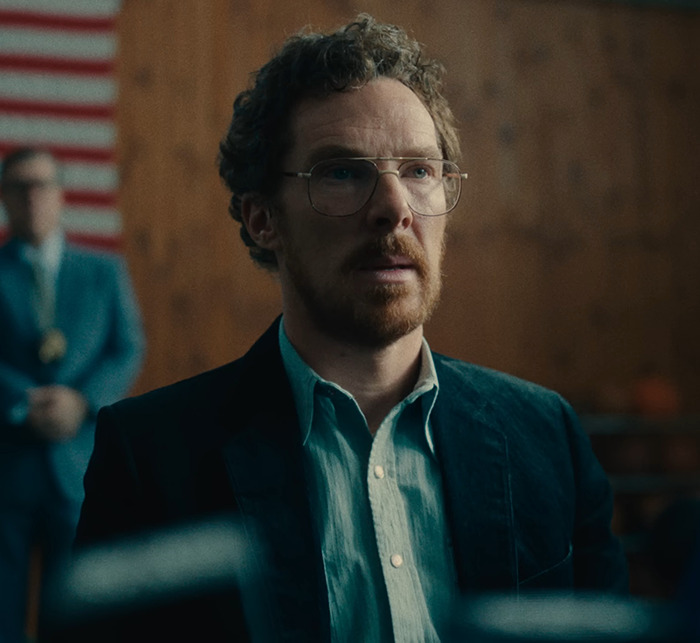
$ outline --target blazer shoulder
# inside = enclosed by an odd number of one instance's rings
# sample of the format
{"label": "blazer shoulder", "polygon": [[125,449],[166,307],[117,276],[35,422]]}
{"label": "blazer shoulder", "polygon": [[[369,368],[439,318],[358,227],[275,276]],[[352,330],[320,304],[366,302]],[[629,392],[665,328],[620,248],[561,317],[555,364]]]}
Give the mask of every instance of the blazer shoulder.
{"label": "blazer shoulder", "polygon": [[165,423],[170,418],[177,418],[195,411],[200,413],[205,409],[210,408],[231,396],[229,392],[235,388],[240,368],[240,359],[225,365],[155,389],[139,395],[126,398],[107,407],[113,414],[158,419],[158,423]]}
{"label": "blazer shoulder", "polygon": [[434,353],[433,355],[441,389],[445,394],[456,399],[467,400],[474,406],[506,411],[510,413],[519,412],[529,415],[555,415],[561,417],[562,412],[568,415],[574,413],[567,401],[557,392],[542,385],[490,368]]}
{"label": "blazer shoulder", "polygon": [[76,245],[71,243],[66,245],[64,259],[71,262],[107,272],[116,273],[120,272],[125,269],[126,263],[123,257],[116,253],[102,251]]}
{"label": "blazer shoulder", "polygon": [[134,434],[142,432],[156,434],[169,431],[198,432],[202,434],[211,428],[225,426],[234,431],[239,427],[243,427],[249,417],[260,410],[272,406],[287,409],[293,407],[291,390],[284,371],[276,337],[276,325],[273,325],[245,355],[229,363],[143,394],[122,400],[102,410],[100,414],[119,424],[123,430]]}
{"label": "blazer shoulder", "polygon": [[18,262],[18,254],[17,245],[16,240],[10,239],[1,245],[0,243],[0,262],[4,263],[9,262]]}

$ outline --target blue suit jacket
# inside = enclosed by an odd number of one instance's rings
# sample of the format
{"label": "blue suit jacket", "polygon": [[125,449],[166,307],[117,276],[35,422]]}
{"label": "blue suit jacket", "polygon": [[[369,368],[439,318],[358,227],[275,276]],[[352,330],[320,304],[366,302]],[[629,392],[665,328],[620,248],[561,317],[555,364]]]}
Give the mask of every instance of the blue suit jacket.
{"label": "blue suit jacket", "polygon": [[[242,359],[215,370],[102,410],[98,420],[95,451],[86,475],[86,497],[77,536],[78,545],[92,544],[138,531],[192,521],[213,514],[232,512],[261,537],[268,550],[267,566],[260,565],[271,618],[278,630],[278,640],[321,641],[329,639],[329,611],[321,552],[312,524],[298,421],[292,393],[281,361],[276,323]],[[432,417],[437,456],[440,463],[458,581],[462,592],[502,591],[519,592],[530,588],[627,591],[626,563],[620,545],[610,531],[612,504],[610,486],[570,408],[557,394],[506,375],[435,354],[440,390]],[[233,640],[242,629],[225,597],[185,610],[179,609],[132,627],[129,636],[193,635],[202,641]]]}
{"label": "blue suit jacket", "polygon": [[[0,502],[21,503],[22,493],[36,483],[36,466],[50,466],[61,493],[79,502],[83,495],[82,480],[93,445],[95,416],[98,409],[126,395],[135,378],[142,360],[144,341],[139,313],[124,264],[119,258],[76,248],[66,243],[58,275],[56,299],[56,325],[67,338],[67,353],[63,359],[52,365],[43,364],[38,357],[40,334],[31,301],[32,269],[20,258],[19,243],[12,240],[0,248]],[[23,425],[22,409],[27,388],[59,383],[79,391],[86,397],[91,413],[74,440],[49,445],[30,440]]]}

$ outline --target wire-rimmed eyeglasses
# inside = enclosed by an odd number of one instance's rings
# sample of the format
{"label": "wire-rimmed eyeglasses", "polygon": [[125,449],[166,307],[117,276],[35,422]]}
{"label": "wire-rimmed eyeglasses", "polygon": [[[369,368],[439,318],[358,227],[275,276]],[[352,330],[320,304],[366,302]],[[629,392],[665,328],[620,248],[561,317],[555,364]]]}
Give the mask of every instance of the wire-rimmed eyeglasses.
{"label": "wire-rimmed eyeglasses", "polygon": [[[362,209],[375,192],[380,176],[390,174],[397,176],[404,189],[407,204],[414,213],[426,216],[438,216],[446,214],[456,207],[461,191],[461,181],[467,177],[454,162],[442,159],[407,157],[354,157],[323,160],[313,165],[308,172],[283,172],[284,176],[308,179],[308,198],[314,210],[326,216],[339,217],[350,216]],[[400,162],[396,169],[379,169],[377,162]]]}

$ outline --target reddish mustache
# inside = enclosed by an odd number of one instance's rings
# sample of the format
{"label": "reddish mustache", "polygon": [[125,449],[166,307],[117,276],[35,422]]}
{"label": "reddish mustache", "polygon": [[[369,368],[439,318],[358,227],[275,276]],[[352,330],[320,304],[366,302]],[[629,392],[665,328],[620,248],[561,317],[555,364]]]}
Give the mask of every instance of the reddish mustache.
{"label": "reddish mustache", "polygon": [[343,269],[349,271],[362,267],[370,262],[389,257],[400,257],[408,259],[420,277],[427,275],[428,271],[427,261],[420,245],[414,239],[392,235],[379,238],[365,244],[353,252],[343,264]]}

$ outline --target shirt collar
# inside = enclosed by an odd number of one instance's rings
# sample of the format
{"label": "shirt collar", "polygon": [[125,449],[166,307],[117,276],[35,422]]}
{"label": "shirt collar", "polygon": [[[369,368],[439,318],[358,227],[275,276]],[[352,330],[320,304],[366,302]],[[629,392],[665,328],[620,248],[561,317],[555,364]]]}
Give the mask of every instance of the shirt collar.
{"label": "shirt collar", "polygon": [[298,417],[302,433],[303,442],[306,442],[311,429],[313,414],[313,402],[316,383],[325,381],[303,361],[289,340],[284,329],[284,319],[282,318],[279,327],[279,341],[282,358],[286,373],[289,379],[297,409]]}
{"label": "shirt collar", "polygon": [[37,247],[25,242],[20,242],[20,253],[23,258],[31,263],[38,262],[53,274],[57,273],[63,252],[65,243],[64,236],[61,230],[56,230]]}
{"label": "shirt collar", "polygon": [[[279,328],[279,343],[283,362],[292,390],[297,409],[298,417],[302,433],[302,439],[305,444],[312,428],[313,418],[314,399],[317,385],[333,388],[352,398],[349,393],[336,384],[324,379],[305,363],[289,340],[284,329],[284,319],[282,318]],[[421,408],[426,441],[432,454],[435,453],[431,424],[429,420],[439,389],[439,385],[432,354],[426,339],[423,337],[421,349],[421,365],[416,385],[413,390],[399,405],[404,408],[422,396]]]}

